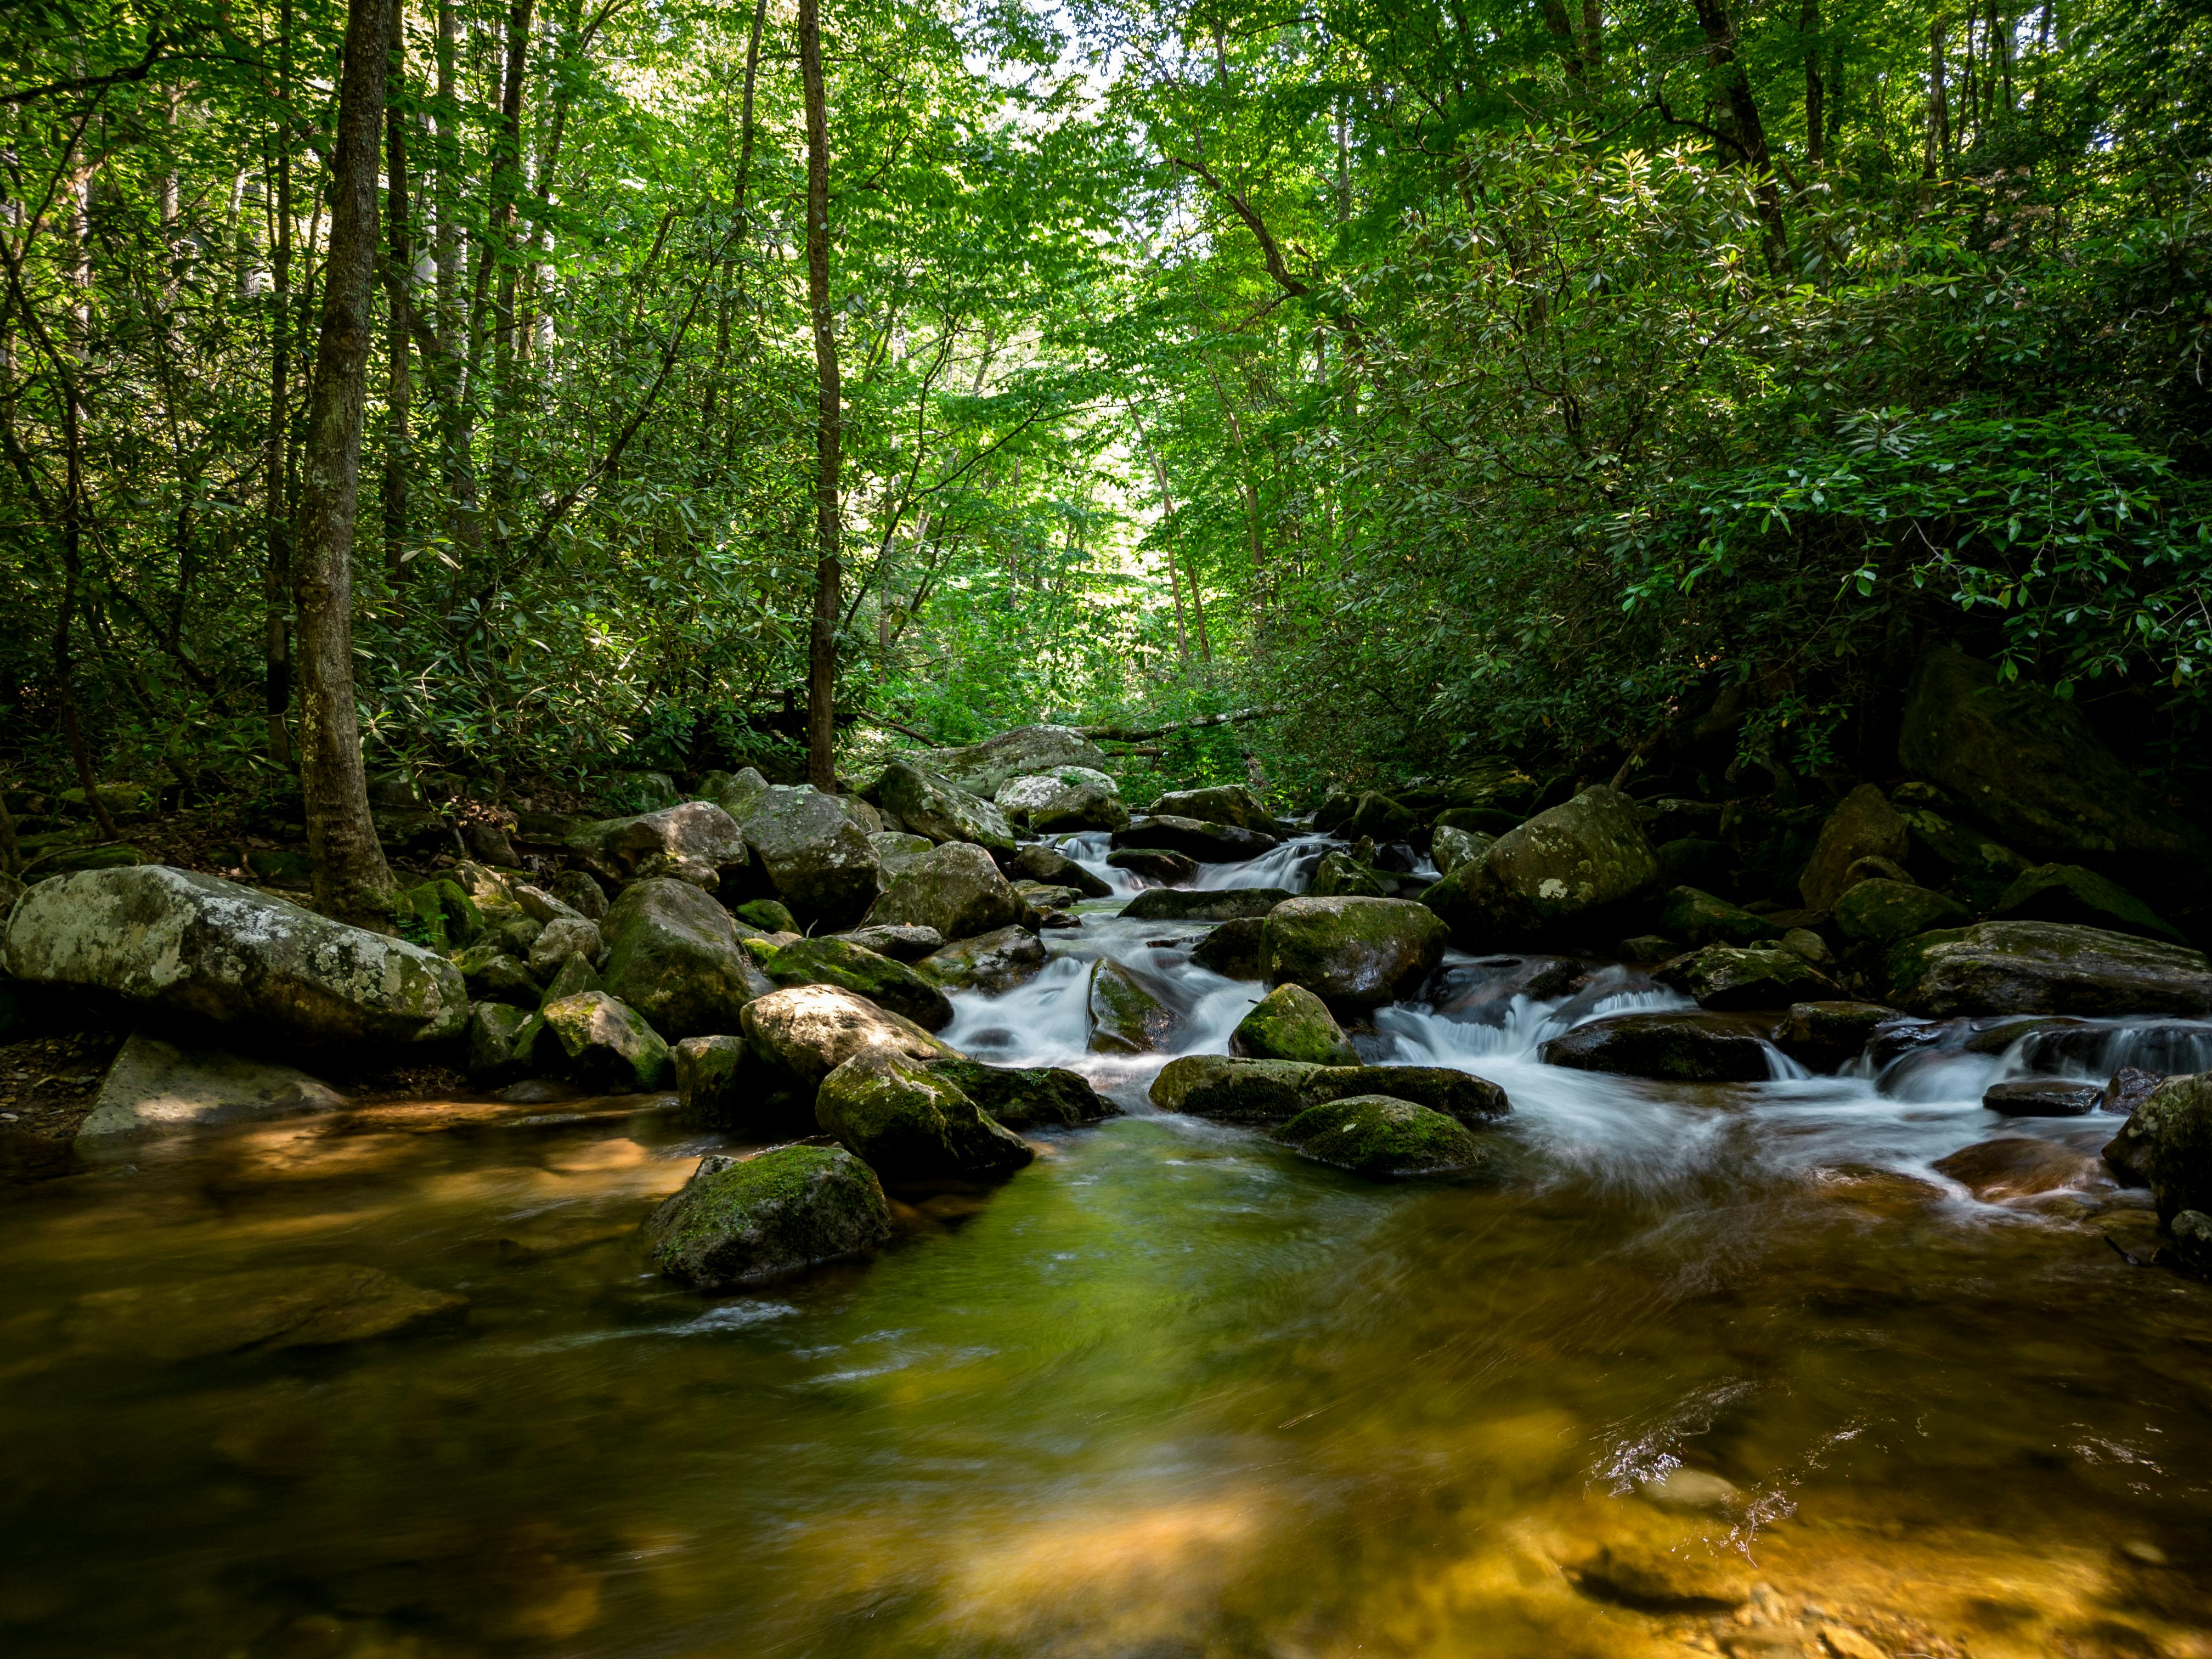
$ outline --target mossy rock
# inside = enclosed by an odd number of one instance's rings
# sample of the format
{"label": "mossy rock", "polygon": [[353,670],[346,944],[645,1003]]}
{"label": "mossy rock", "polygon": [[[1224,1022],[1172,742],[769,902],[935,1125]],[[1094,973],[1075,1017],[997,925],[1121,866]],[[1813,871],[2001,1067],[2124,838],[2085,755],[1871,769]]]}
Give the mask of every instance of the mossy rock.
{"label": "mossy rock", "polygon": [[517,1053],[518,1039],[532,1018],[526,1010],[504,1002],[482,1001],[471,1005],[467,1029],[467,1073],[471,1081],[483,1086],[499,1086],[528,1074],[529,1055]]}
{"label": "mossy rock", "polygon": [[1249,918],[1227,921],[1212,927],[1191,950],[1191,962],[1200,967],[1233,980],[1255,981],[1263,978],[1261,956],[1265,918]]}
{"label": "mossy rock", "polygon": [[997,996],[1035,977],[1044,968],[1048,956],[1042,940],[1026,928],[1012,925],[981,935],[946,943],[915,964],[918,972],[947,990],[970,990]]}
{"label": "mossy rock", "polygon": [[1783,930],[1767,920],[1705,890],[1691,886],[1677,886],[1662,895],[1655,918],[1657,933],[1695,948],[1715,943],[1750,946],[1779,939]]}
{"label": "mossy rock", "polygon": [[532,976],[524,960],[507,951],[503,941],[488,939],[452,954],[451,961],[460,972],[471,1000],[507,1003],[526,1009],[536,1009],[544,1000],[541,988]]}
{"label": "mossy rock", "polygon": [[75,850],[69,850],[51,854],[37,861],[35,873],[41,877],[54,875],[133,867],[149,862],[144,854],[137,848],[125,844],[110,844]]}
{"label": "mossy rock", "polygon": [[586,992],[547,1004],[517,1041],[528,1040],[531,1062],[537,1071],[561,1073],[587,1086],[615,1092],[642,1091],[659,1087],[668,1070],[671,1054],[664,1040],[635,1009],[603,992]]}
{"label": "mossy rock", "polygon": [[821,1128],[880,1174],[894,1180],[914,1181],[1010,1170],[1030,1163],[1035,1154],[1025,1142],[992,1118],[953,1083],[902,1057],[879,1048],[863,1050],[830,1072],[817,1093],[814,1109]]}
{"label": "mossy rock", "polygon": [[1326,854],[1317,864],[1306,891],[1310,897],[1350,896],[1387,897],[1395,893],[1395,883],[1340,848]]}
{"label": "mossy rock", "polygon": [[606,990],[638,1010],[659,1030],[670,1038],[733,1032],[744,1006],[775,988],[741,942],[738,924],[714,897],[692,884],[663,876],[638,881],[624,890],[599,927],[607,949],[599,970]]}
{"label": "mossy rock", "polygon": [[1303,986],[1334,1006],[1363,1009],[1389,1002],[1415,989],[1441,962],[1449,932],[1442,920],[1423,905],[1409,901],[1365,896],[1293,898],[1273,909],[1262,926],[1263,974],[1270,984],[1294,983]]}
{"label": "mossy rock", "polygon": [[1277,906],[1295,896],[1286,890],[1276,888],[1243,888],[1210,890],[1156,888],[1139,892],[1120,912],[1124,919],[1213,923],[1263,918]]}
{"label": "mossy rock", "polygon": [[2212,963],[2197,950],[2160,940],[2078,926],[2038,921],[1994,921],[1919,934],[1893,946],[1886,963],[1890,1002],[1908,1012],[1929,1018],[2014,1013],[2052,1013],[2100,1017],[2129,1014],[2172,1014],[2197,1018],[2212,1013]]}
{"label": "mossy rock", "polygon": [[1156,1051],[1176,1025],[1176,1017],[1120,963],[1103,957],[1095,963],[1089,981],[1088,996],[1091,1028],[1088,1046],[1095,1053],[1139,1054]]}
{"label": "mossy rock", "polygon": [[1993,908],[1999,918],[2076,924],[2186,944],[2184,935],[2132,892],[2094,871],[2077,865],[2047,864],[2026,871],[2001,896]]}
{"label": "mossy rock", "polygon": [[954,1085],[1000,1124],[1013,1129],[1077,1127],[1121,1114],[1121,1108],[1100,1094],[1079,1073],[1057,1067],[998,1067],[964,1058],[945,1057],[921,1062],[931,1074]]}
{"label": "mossy rock", "polygon": [[601,978],[588,959],[580,952],[568,954],[547,982],[540,1006],[586,992],[605,990]]}
{"label": "mossy rock", "polygon": [[1795,1002],[1841,999],[1841,988],[1795,953],[1779,948],[1753,949],[1713,944],[1664,963],[1653,975],[1662,983],[1688,994],[1705,1009],[1785,1008]]}
{"label": "mossy rock", "polygon": [[941,989],[914,968],[842,939],[826,938],[802,939],[780,948],[766,958],[763,970],[778,987],[807,984],[836,985],[854,992],[933,1031],[951,1024],[954,1011]]}
{"label": "mossy rock", "polygon": [[2103,1153],[2107,1163],[2149,1187],[2161,1219],[2170,1221],[2182,1211],[2212,1211],[2212,1073],[2166,1078],[2138,1105]]}
{"label": "mossy rock", "polygon": [[395,929],[403,939],[443,953],[473,944],[483,931],[483,919],[476,904],[458,883],[440,878],[399,892],[392,902]]}
{"label": "mossy rock", "polygon": [[1836,902],[1833,915],[1834,925],[1846,938],[1869,945],[1887,945],[1921,933],[1963,924],[1971,919],[1968,911],[1958,901],[1944,894],[1908,882],[1879,878],[1856,882]]}
{"label": "mossy rock", "polygon": [[732,907],[732,914],[741,921],[770,933],[799,931],[798,924],[790,909],[779,901],[769,899],[755,899]]}
{"label": "mossy rock", "polygon": [[1486,1161],[1486,1149],[1462,1123],[1441,1113],[1384,1095],[1367,1093],[1310,1107],[1274,1130],[1273,1138],[1296,1149],[1303,1156],[1376,1180],[1461,1173],[1480,1166]]}
{"label": "mossy rock", "polygon": [[877,1176],[865,1164],[842,1147],[784,1146],[745,1160],[717,1155],[704,1158],[684,1187],[660,1205],[643,1225],[652,1264],[664,1275],[696,1289],[721,1291],[864,1251],[883,1243],[892,1232],[889,1206]]}
{"label": "mossy rock", "polygon": [[1407,840],[1414,834],[1419,821],[1415,813],[1393,798],[1376,790],[1360,794],[1343,829],[1346,839],[1370,838],[1380,846]]}
{"label": "mossy rock", "polygon": [[1285,1121],[1312,1103],[1306,1091],[1309,1080],[1323,1067],[1310,1063],[1205,1054],[1182,1056],[1170,1061],[1157,1076],[1149,1092],[1152,1103],[1161,1109],[1233,1123],[1267,1125]]}
{"label": "mossy rock", "polygon": [[1298,985],[1287,984],[1276,987],[1243,1018],[1229,1038],[1231,1054],[1252,1058],[1293,1060],[1332,1066],[1359,1065],[1358,1054],[1320,998]]}
{"label": "mossy rock", "polygon": [[1600,785],[1540,814],[1501,836],[1480,860],[1461,866],[1428,889],[1423,900],[1446,920],[1456,943],[1480,951],[1540,944],[1592,926],[1657,884],[1660,869],[1632,800],[1618,791]]}

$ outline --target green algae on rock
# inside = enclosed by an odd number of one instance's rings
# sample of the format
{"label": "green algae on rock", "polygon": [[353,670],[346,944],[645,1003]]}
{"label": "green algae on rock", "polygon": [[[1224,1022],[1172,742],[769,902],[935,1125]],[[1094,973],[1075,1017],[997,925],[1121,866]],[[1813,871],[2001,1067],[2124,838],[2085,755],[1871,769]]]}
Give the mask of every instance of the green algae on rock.
{"label": "green algae on rock", "polygon": [[912,967],[845,940],[821,938],[799,939],[776,951],[763,964],[767,975],[781,988],[803,984],[837,985],[915,1021],[927,1030],[938,1030],[951,1022],[954,1011],[941,989]]}
{"label": "green algae on rock", "polygon": [[1299,897],[1274,907],[1263,921],[1261,945],[1263,977],[1271,984],[1298,983],[1334,1006],[1362,1010],[1395,1000],[1416,988],[1441,962],[1449,932],[1442,920],[1423,904],[1413,901],[1366,896]]}
{"label": "green algae on rock", "polygon": [[1033,1149],[984,1111],[953,1083],[916,1063],[879,1048],[859,1052],[831,1072],[822,1082],[814,1105],[819,1127],[883,1176],[900,1181],[982,1174],[1016,1169],[1033,1160]]}
{"label": "green algae on rock", "polygon": [[792,1146],[744,1159],[717,1155],[703,1158],[684,1186],[655,1209],[642,1228],[652,1264],[664,1275],[697,1290],[724,1290],[866,1250],[887,1239],[892,1231],[888,1203],[874,1171],[845,1148]]}
{"label": "green algae on rock", "polygon": [[1348,1097],[1308,1108],[1275,1130],[1273,1138],[1297,1150],[1303,1156],[1371,1178],[1393,1179],[1464,1171],[1483,1164],[1487,1152],[1478,1139],[1454,1118],[1409,1102],[1378,1093]]}
{"label": "green algae on rock", "polygon": [[1297,1060],[1325,1066],[1358,1066],[1358,1054],[1320,998],[1299,985],[1285,984],[1276,987],[1246,1014],[1230,1036],[1231,1054],[1252,1058]]}

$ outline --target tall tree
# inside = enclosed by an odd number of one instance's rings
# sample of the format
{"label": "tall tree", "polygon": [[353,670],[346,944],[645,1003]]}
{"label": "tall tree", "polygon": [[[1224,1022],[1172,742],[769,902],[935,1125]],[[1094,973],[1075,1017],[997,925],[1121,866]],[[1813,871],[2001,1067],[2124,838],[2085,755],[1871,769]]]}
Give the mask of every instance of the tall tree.
{"label": "tall tree", "polygon": [[840,480],[842,416],[839,363],[830,301],[829,253],[828,130],[818,0],[800,0],[798,20],[807,144],[805,253],[817,389],[816,506],[817,567],[809,634],[807,734],[809,780],[817,788],[834,793],[835,690],[837,671],[836,636],[842,596]]}

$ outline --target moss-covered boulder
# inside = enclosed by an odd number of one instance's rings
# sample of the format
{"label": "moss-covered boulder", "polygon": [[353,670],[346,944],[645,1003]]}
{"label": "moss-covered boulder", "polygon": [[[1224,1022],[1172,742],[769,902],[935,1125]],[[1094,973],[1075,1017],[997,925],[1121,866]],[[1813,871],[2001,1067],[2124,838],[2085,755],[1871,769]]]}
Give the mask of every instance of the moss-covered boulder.
{"label": "moss-covered boulder", "polygon": [[1133,1054],[1155,1052],[1176,1028],[1176,1017],[1127,966],[1103,957],[1094,962],[1086,988],[1091,1031],[1087,1047],[1094,1053]]}
{"label": "moss-covered boulder", "polygon": [[1910,836],[1907,823],[1877,786],[1863,783],[1845,797],[1823,823],[1816,846],[1797,885],[1808,908],[1831,909],[1847,889],[1847,872],[1855,862],[1868,856],[1880,856],[1901,864],[1910,854]]}
{"label": "moss-covered boulder", "polygon": [[1545,1063],[1575,1069],[1677,1083],[1764,1081],[1772,1075],[1767,1046],[1755,1030],[1725,1016],[1679,1013],[1637,1013],[1608,1017],[1587,1022],[1542,1044],[1539,1056]]}
{"label": "moss-covered boulder", "polygon": [[1360,795],[1342,831],[1348,840],[1370,839],[1379,846],[1410,841],[1422,822],[1418,815],[1399,801],[1378,791],[1370,791]]}
{"label": "moss-covered boulder", "polygon": [[695,1289],[725,1290],[870,1249],[890,1237],[889,1205],[875,1173],[843,1147],[785,1146],[744,1159],[717,1155],[703,1158],[685,1185],[653,1211],[642,1229],[652,1263],[662,1274]]}
{"label": "moss-covered boulder", "polygon": [[2149,1187],[2161,1218],[2170,1220],[2182,1210],[2212,1211],[2212,1073],[2167,1078],[2137,1105],[2116,1138],[2105,1148],[2105,1160],[2124,1174]]}
{"label": "moss-covered boulder", "polygon": [[1905,863],[1922,884],[1950,890],[1974,911],[1989,911],[2033,862],[1982,830],[1963,823],[1931,807],[1916,803],[1904,812],[1911,833],[1911,851]]}
{"label": "moss-covered boulder", "polygon": [[778,990],[747,1004],[742,1014],[742,1030],[755,1052],[777,1075],[811,1090],[837,1066],[864,1049],[881,1047],[906,1058],[921,1060],[954,1056],[956,1052],[916,1024],[839,986],[808,985]]}
{"label": "moss-covered boulder", "polygon": [[981,1109],[957,1086],[913,1061],[878,1047],[859,1052],[826,1075],[817,1094],[814,1110],[822,1129],[885,1177],[902,1182],[983,1174],[1019,1168],[1034,1158],[1032,1148]]}
{"label": "moss-covered boulder", "polygon": [[1128,824],[1130,814],[1113,780],[1104,773],[1086,767],[1067,766],[1041,774],[1018,775],[1000,786],[993,800],[1009,823],[1038,835],[1118,830]]}
{"label": "moss-covered boulder", "polygon": [[932,1075],[956,1087],[1000,1123],[1012,1129],[1079,1127],[1121,1114],[1121,1108],[1100,1094],[1079,1073],[1057,1067],[999,1067],[963,1058],[940,1058],[921,1062]]}
{"label": "moss-covered boulder", "polygon": [[472,1002],[497,1001],[533,1010],[542,1000],[541,987],[531,973],[526,960],[506,951],[503,941],[482,942],[455,953],[451,959],[462,977]]}
{"label": "moss-covered boulder", "polygon": [[539,1005],[586,991],[605,990],[604,982],[586,958],[579,954],[571,954],[548,981]]}
{"label": "moss-covered boulder", "polygon": [[832,930],[851,925],[865,915],[884,884],[878,853],[871,835],[844,801],[807,787],[766,786],[747,795],[738,819],[746,845],[777,896],[801,920]]}
{"label": "moss-covered boulder", "polygon": [[775,899],[754,899],[731,907],[732,915],[742,923],[768,934],[801,932],[798,921],[787,906]]}
{"label": "moss-covered boulder", "polygon": [[1304,1062],[1206,1055],[1183,1055],[1170,1061],[1155,1078],[1149,1097],[1160,1109],[1238,1124],[1268,1125],[1285,1121],[1313,1103],[1304,1091],[1311,1077],[1324,1067]]}
{"label": "moss-covered boulder", "polygon": [[933,927],[948,940],[971,938],[1015,924],[1022,918],[1021,901],[987,851],[978,845],[948,842],[892,878],[869,913],[867,925],[913,925]]}
{"label": "moss-covered boulder", "polygon": [[528,963],[532,975],[541,982],[547,982],[573,959],[593,965],[605,954],[602,934],[598,925],[580,916],[568,915],[547,922],[532,945]]}
{"label": "moss-covered boulder", "polygon": [[517,1048],[520,1053],[526,1043],[532,1071],[566,1076],[587,1087],[617,1093],[647,1091],[660,1087],[669,1070],[670,1054],[666,1043],[636,1009],[603,992],[586,992],[548,1003],[518,1034]]}
{"label": "moss-covered boulder", "polygon": [[392,902],[393,926],[400,936],[443,954],[476,942],[484,933],[484,916],[464,887],[453,880],[441,878],[422,883],[400,891]]}
{"label": "moss-covered boulder", "polygon": [[585,871],[568,870],[554,876],[546,886],[549,896],[585,919],[595,922],[604,919],[609,910],[609,899],[601,883]]}
{"label": "moss-covered boulder", "polygon": [[803,939],[781,947],[767,958],[763,965],[767,976],[778,986],[834,985],[850,990],[931,1031],[943,1029],[953,1018],[953,1008],[938,986],[912,967],[839,939]]}
{"label": "moss-covered boulder", "polygon": [[908,832],[920,835],[936,843],[970,843],[1010,856],[1015,848],[1015,836],[1002,811],[988,799],[974,796],[918,767],[901,762],[887,767],[876,790],[884,809],[896,815]]}
{"label": "moss-covered boulder", "polygon": [[1632,799],[1601,785],[1538,815],[1498,839],[1480,860],[1461,866],[1431,887],[1422,900],[1449,923],[1454,940],[1467,948],[1483,951],[1557,940],[1592,929],[1614,937],[1619,908],[1653,889],[1659,878],[1659,866]]}
{"label": "moss-covered boulder", "polygon": [[1773,922],[1706,891],[1690,886],[1679,886],[1668,890],[1660,899],[1655,918],[1657,933],[1693,948],[1715,943],[1753,946],[1780,939],[1783,930]]}
{"label": "moss-covered boulder", "polygon": [[532,1018],[523,1008],[501,1002],[480,1002],[471,1006],[466,1035],[466,1071],[471,1080],[481,1086],[496,1088],[528,1074],[530,1056],[518,1052],[517,1041]]}
{"label": "moss-covered boulder", "polygon": [[622,892],[599,928],[607,945],[599,975],[606,992],[640,1011],[656,1030],[670,1039],[736,1031],[739,1012],[750,1000],[775,988],[743,945],[738,926],[721,903],[693,884],[665,878],[637,881]]}
{"label": "moss-covered boulder", "polygon": [[879,860],[882,882],[886,884],[908,870],[927,860],[938,844],[925,837],[898,831],[886,830],[870,835],[869,841]]}
{"label": "moss-covered boulder", "polygon": [[1412,901],[1364,896],[1303,897],[1289,900],[1270,911],[1262,926],[1263,975],[1270,985],[1300,984],[1334,1006],[1363,1010],[1396,1000],[1417,988],[1441,962],[1449,933],[1443,921],[1424,905]]}
{"label": "moss-covered boulder", "polygon": [[1080,767],[1104,773],[1110,763],[1099,746],[1074,728],[1052,725],[1033,725],[1014,728],[964,748],[937,753],[929,758],[930,769],[962,791],[989,799],[1010,778],[1043,773],[1062,767]]}
{"label": "moss-covered boulder", "polygon": [[1262,979],[1261,949],[1264,934],[1264,917],[1231,921],[1215,926],[1192,948],[1191,961],[1196,965],[1231,979],[1253,981]]}
{"label": "moss-covered boulder", "polygon": [[1845,890],[1835,902],[1833,919],[1837,931],[1861,945],[1887,945],[1922,933],[1963,925],[1972,918],[1964,906],[1947,895],[1911,883],[1886,878],[1860,880]]}
{"label": "moss-covered boulder", "polygon": [[686,1038],[672,1045],[671,1077],[678,1098],[678,1121],[687,1128],[741,1129],[748,1126],[754,1102],[765,1088],[759,1063],[741,1036],[711,1036]]}
{"label": "moss-covered boulder", "polygon": [[1086,898],[1109,897],[1114,890],[1109,884],[1065,854],[1041,843],[1025,843],[1005,866],[1011,878],[1026,879],[1054,885],[1072,887]]}
{"label": "moss-covered boulder", "polygon": [[1146,810],[1149,816],[1170,816],[1223,824],[1265,834],[1278,834],[1280,825],[1248,787],[1231,785],[1168,793],[1156,799]]}
{"label": "moss-covered boulder", "polygon": [[1198,861],[1180,853],[1149,848],[1120,848],[1109,852],[1104,861],[1110,866],[1171,886],[1191,881],[1197,873]]}
{"label": "moss-covered boulder", "polygon": [[1111,843],[1115,849],[1139,849],[1172,852],[1200,863],[1242,862],[1258,856],[1277,846],[1277,837],[1266,833],[1172,815],[1154,815],[1138,819],[1112,836]]}
{"label": "moss-covered boulder", "polygon": [[1035,977],[1044,967],[1048,955],[1041,939],[1024,927],[1012,926],[946,944],[915,964],[919,972],[947,990],[969,990],[992,995],[1000,994]]}
{"label": "moss-covered boulder", "polygon": [[1360,1063],[1358,1054],[1321,998],[1299,985],[1285,984],[1276,987],[1240,1021],[1230,1037],[1231,1054],[1251,1058],[1297,1060],[1324,1066],[1355,1066]]}
{"label": "moss-covered boulder", "polygon": [[1480,1166],[1487,1158],[1486,1149],[1465,1127],[1449,1116],[1413,1103],[1380,1094],[1367,1093],[1310,1107],[1277,1128],[1272,1137],[1311,1159],[1374,1179],[1397,1179],[1463,1172]]}
{"label": "moss-covered boulder", "polygon": [[1334,848],[1323,855],[1316,865],[1308,885],[1306,896],[1319,897],[1354,896],[1376,897],[1392,896],[1395,890],[1395,883],[1370,866],[1362,863],[1349,851]]}
{"label": "moss-covered boulder", "polygon": [[2078,926],[2035,921],[1993,921],[1918,935],[1895,945],[1887,958],[1887,1000],[1909,1012],[1932,1018],[2014,1013],[2054,1013],[2095,1017],[2140,1013],[2203,1017],[2212,1012],[2212,964],[2202,952],[2169,942]]}
{"label": "moss-covered boulder", "polygon": [[1656,969],[1653,976],[1662,984],[1685,993],[1706,1009],[1785,1008],[1795,1002],[1841,999],[1841,988],[1797,954],[1778,946],[1757,949],[1714,944],[1675,958]]}
{"label": "moss-covered boulder", "polygon": [[1993,909],[1998,919],[2070,923],[2186,944],[2180,932],[2157,915],[2147,903],[2116,882],[2079,865],[2046,864],[2024,872],[1998,899]]}
{"label": "moss-covered boulder", "polygon": [[1431,855],[1441,878],[1484,857],[1496,841],[1496,834],[1440,823],[1431,832]]}
{"label": "moss-covered boulder", "polygon": [[586,823],[569,832],[566,845],[570,857],[594,874],[617,883],[654,878],[678,878],[710,891],[719,889],[725,880],[740,880],[750,857],[737,823],[721,806],[708,801],[691,801],[650,812]]}
{"label": "moss-covered boulder", "polygon": [[1510,1115],[1510,1097],[1501,1086],[1484,1078],[1449,1067],[1390,1066],[1379,1067],[1330,1066],[1311,1076],[1304,1087],[1309,1099],[1316,1102],[1364,1093],[1380,1092],[1417,1103],[1474,1129]]}
{"label": "moss-covered boulder", "polygon": [[1772,1041],[1786,1054],[1814,1070],[1832,1073],[1863,1052],[1878,1026],[1900,1017],[1898,1010],[1879,1004],[1846,1000],[1812,1000],[1792,1005],[1775,1030]]}
{"label": "moss-covered boulder", "polygon": [[1139,892],[1121,910],[1121,915],[1129,920],[1213,922],[1262,918],[1279,904],[1294,896],[1289,890],[1277,888],[1243,888],[1206,890],[1158,888]]}

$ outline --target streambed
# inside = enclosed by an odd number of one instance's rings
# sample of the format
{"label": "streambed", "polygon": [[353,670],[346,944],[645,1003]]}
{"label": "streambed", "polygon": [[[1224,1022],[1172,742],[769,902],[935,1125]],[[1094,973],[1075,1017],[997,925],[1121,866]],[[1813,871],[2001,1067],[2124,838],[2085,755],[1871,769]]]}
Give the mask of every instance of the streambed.
{"label": "streambed", "polygon": [[[654,1099],[525,1111],[377,1112],[250,1128],[11,1194],[0,1205],[0,1642],[19,1655],[1099,1656],[1099,1659],[1681,1654],[2212,1655],[2212,1290],[2123,1260],[2148,1212],[2127,1193],[2059,1194],[2017,1207],[1978,1204],[1929,1166],[2008,1126],[1978,1102],[2018,1054],[1925,1054],[1876,1075],[1811,1078],[1779,1055],[1766,1084],[1673,1087],[1542,1066],[1536,1045],[1579,1018],[1679,1002],[1620,975],[1554,1000],[1511,999],[1476,1021],[1400,1006],[1358,1036],[1370,1063],[1458,1064],[1506,1087],[1504,1172],[1480,1183],[1378,1187],[1304,1162],[1254,1133],[1151,1110],[1144,1090],[1164,1058],[1085,1054],[1082,975],[1100,953],[1131,967],[1182,1016],[1176,1052],[1218,1051],[1257,990],[1188,963],[1201,927],[1121,921],[1121,874],[1036,981],[996,1000],[963,995],[949,1040],[992,1061],[1077,1065],[1128,1109],[1100,1127],[1039,1138],[1046,1155],[998,1189],[899,1194],[902,1235],[879,1256],[729,1299],[699,1299],[646,1274],[630,1232],[720,1138],[684,1133]],[[198,1353],[164,1295],[240,1272],[358,1263],[469,1301],[465,1318],[386,1341],[254,1354]],[[78,1298],[149,1286],[137,1327],[71,1349]],[[1206,886],[1304,885],[1317,842],[1201,874]],[[2092,1152],[2118,1120],[2032,1126]]]}

